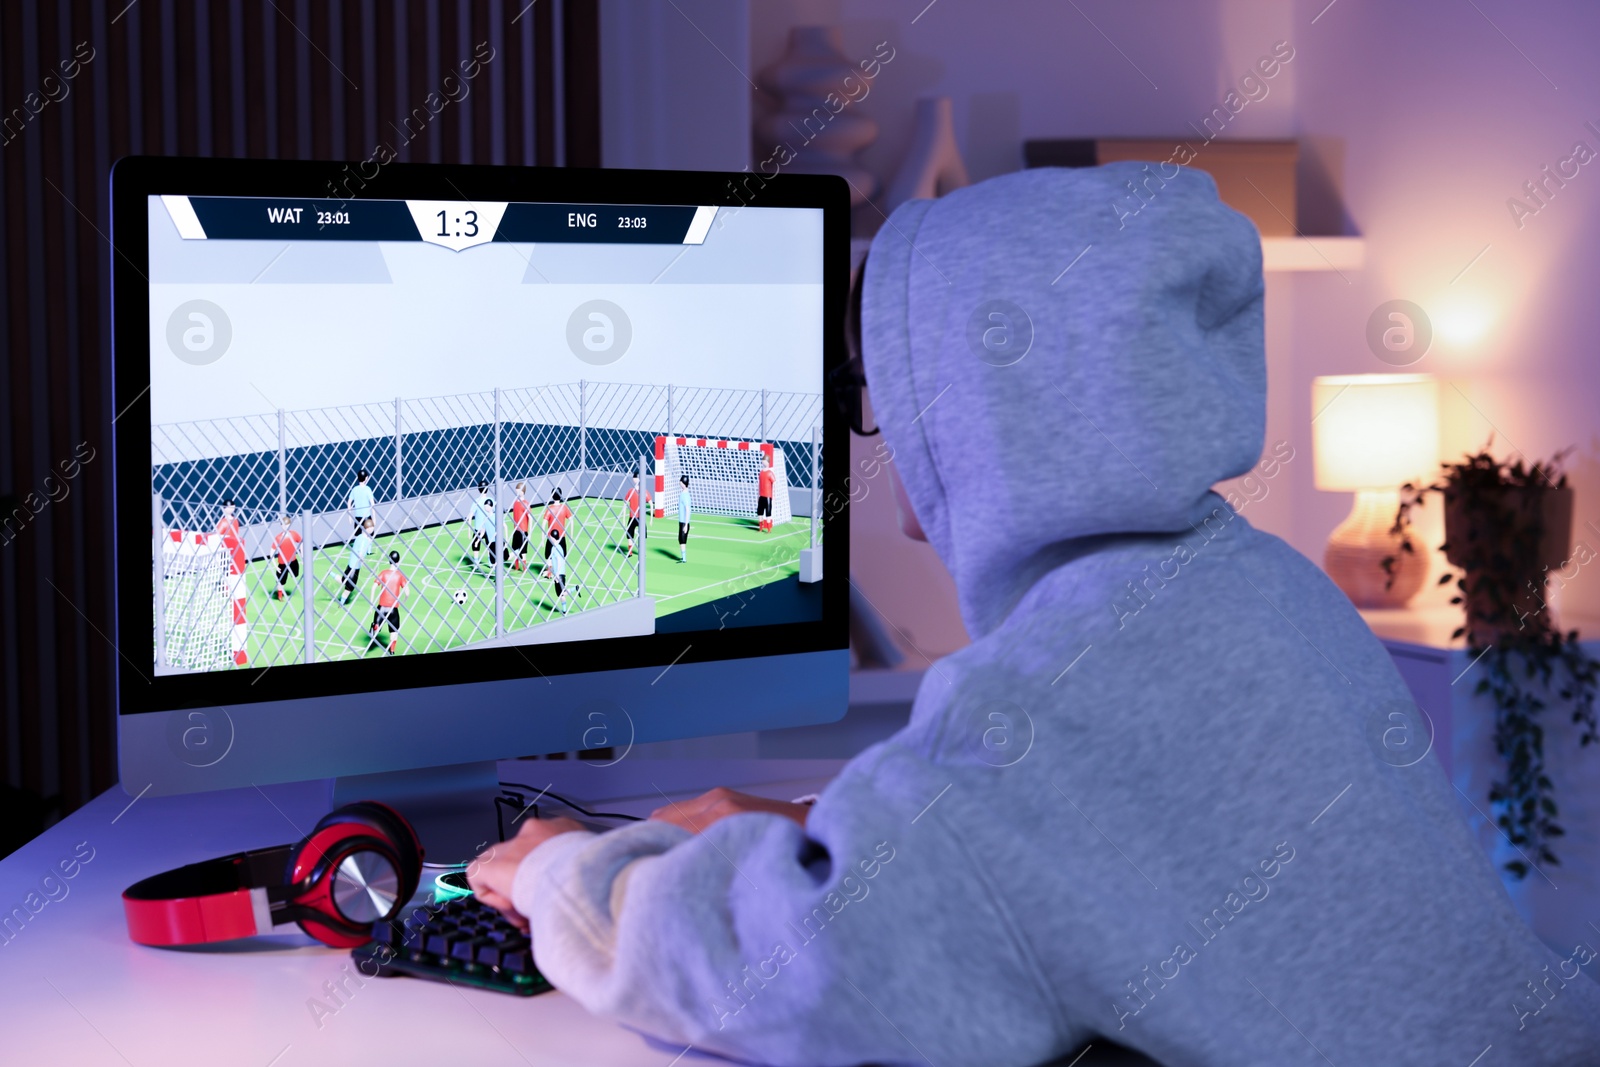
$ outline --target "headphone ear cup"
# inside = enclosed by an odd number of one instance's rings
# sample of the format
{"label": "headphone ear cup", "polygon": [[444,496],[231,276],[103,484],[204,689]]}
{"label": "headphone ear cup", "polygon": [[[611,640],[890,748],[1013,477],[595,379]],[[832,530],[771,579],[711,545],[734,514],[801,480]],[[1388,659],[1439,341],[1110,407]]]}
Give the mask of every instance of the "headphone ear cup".
{"label": "headphone ear cup", "polygon": [[[364,879],[376,875],[389,882],[393,898],[391,915],[414,896],[421,874],[421,847],[409,823],[392,808],[375,802],[357,802],[326,814],[291,854],[285,878],[291,886],[312,879],[293,901],[302,912],[297,922],[308,935],[333,947],[356,947],[370,941],[372,922],[388,916],[358,919],[348,917],[341,911],[340,898],[353,874],[357,890],[352,899],[364,903],[369,896]],[[340,871],[353,858],[356,862],[354,871]]]}
{"label": "headphone ear cup", "polygon": [[383,803],[374,801],[362,801],[350,804],[331,814],[342,814],[367,820],[369,824],[381,830],[394,847],[400,864],[402,899],[407,901],[415,893],[421,877],[424,851],[413,827],[397,810]]}

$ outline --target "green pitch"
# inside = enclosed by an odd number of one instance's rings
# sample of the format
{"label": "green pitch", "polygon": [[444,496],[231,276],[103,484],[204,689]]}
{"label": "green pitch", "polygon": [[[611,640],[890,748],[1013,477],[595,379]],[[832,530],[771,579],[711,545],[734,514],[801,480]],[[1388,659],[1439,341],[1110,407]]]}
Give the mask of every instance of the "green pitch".
{"label": "green pitch", "polygon": [[[398,654],[444,651],[494,636],[496,607],[493,564],[486,545],[473,565],[469,522],[459,521],[375,538],[373,553],[364,561],[356,591],[345,604],[341,579],[350,553],[345,545],[330,545],[313,553],[311,583],[290,577],[286,599],[277,599],[276,560],[256,560],[248,566],[247,650],[250,668],[305,662],[305,593],[311,593],[315,660],[321,661],[383,656],[388,644],[388,630],[380,626],[376,643],[370,632],[377,598],[376,575],[388,566],[389,553],[398,549],[409,584],[402,598]],[[809,519],[794,519],[763,535],[753,519],[697,515],[691,528],[687,562],[679,564],[676,517],[648,520],[646,592],[655,598],[658,618],[796,576],[800,549],[809,544]],[[575,520],[568,534],[567,609],[573,613],[632,596],[639,558],[626,556],[626,513],[622,501],[584,499],[571,502]],[[509,633],[562,616],[552,582],[544,577],[540,516],[534,515],[534,540],[525,557],[526,568],[505,570],[505,625]]]}

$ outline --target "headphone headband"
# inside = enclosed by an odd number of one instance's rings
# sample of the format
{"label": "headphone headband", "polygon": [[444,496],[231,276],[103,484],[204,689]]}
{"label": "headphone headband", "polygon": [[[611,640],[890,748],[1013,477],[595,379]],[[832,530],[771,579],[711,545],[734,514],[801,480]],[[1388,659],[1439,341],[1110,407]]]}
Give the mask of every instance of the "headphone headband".
{"label": "headphone headband", "polygon": [[283,872],[297,848],[289,844],[237,853],[180,867],[139,881],[125,891],[123,897],[130,937],[137,943],[151,945],[182,944],[231,939],[269,933],[273,925],[271,914],[271,889],[283,889]]}

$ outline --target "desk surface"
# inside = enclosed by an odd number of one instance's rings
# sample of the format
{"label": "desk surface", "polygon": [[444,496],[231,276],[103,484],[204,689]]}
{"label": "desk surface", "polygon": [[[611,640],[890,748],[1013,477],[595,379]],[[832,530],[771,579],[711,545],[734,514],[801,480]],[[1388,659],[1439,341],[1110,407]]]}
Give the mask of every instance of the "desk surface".
{"label": "desk surface", "polygon": [[[238,1064],[250,1067],[375,1063],[493,1065],[669,1065],[680,1052],[593,1017],[559,991],[527,999],[413,979],[367,979],[355,986],[349,953],[322,946],[297,932],[204,948],[160,949],[135,945],[127,938],[120,897],[127,884],[158,871],[244,848],[295,840],[326,811],[326,784],[313,782],[194,796],[129,798],[118,788],[106,793],[0,863],[0,913],[47,899],[40,882],[83,841],[94,857],[29,919],[0,946],[0,1060],[18,1064],[129,1065]],[[578,762],[526,761],[502,764],[502,775],[641,815],[662,803],[655,785],[678,800],[720,783],[785,800],[823,787],[843,760],[699,761],[641,760],[600,773]],[[726,1062],[691,1051],[677,1063]],[[352,991],[333,1000],[324,985],[342,982]]]}
{"label": "desk surface", "polygon": [[[8,940],[0,937],[0,1062],[24,1064],[286,1067],[366,1064],[561,1067],[693,1067],[730,1061],[661,1043],[592,1016],[560,992],[525,998],[413,979],[363,979],[346,952],[325,947],[296,932],[183,950],[138,946],[127,938],[120,894],[131,883],[152,873],[246,848],[295,840],[327,810],[326,782],[309,782],[189,796],[132,798],[113,788],[0,863],[0,916],[47,898],[40,884],[63,860],[94,853]],[[662,803],[661,794],[683,800],[717,783],[782,800],[820,790],[847,761],[837,759],[745,760],[636,759],[603,770],[579,761],[516,761],[501,764],[501,776],[631,814],[646,814]],[[1139,1054],[1099,1041],[1062,1057],[1047,1067],[1157,1067]]]}

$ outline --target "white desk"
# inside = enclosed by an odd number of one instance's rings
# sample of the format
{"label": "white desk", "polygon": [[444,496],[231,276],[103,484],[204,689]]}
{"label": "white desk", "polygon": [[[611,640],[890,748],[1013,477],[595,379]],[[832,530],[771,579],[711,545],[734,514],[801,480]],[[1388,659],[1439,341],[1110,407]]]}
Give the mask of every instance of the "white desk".
{"label": "white desk", "polygon": [[[302,783],[197,796],[131,799],[114,788],[0,863],[0,911],[22,906],[43,879],[83,841],[94,850],[58,900],[46,903],[0,950],[0,1061],[9,1064],[135,1065],[241,1065],[253,1067],[342,1064],[533,1065],[669,1065],[680,1052],[593,1017],[560,992],[524,998],[406,978],[348,980],[350,956],[295,933],[188,950],[135,946],[126,935],[120,893],[136,879],[176,866],[246,848],[295,840],[326,811],[324,783]],[[652,782],[677,799],[698,794],[715,782],[782,799],[818,790],[836,773],[843,760],[629,761],[603,771],[575,761],[518,761],[501,764],[501,778],[552,788],[575,799],[604,799],[610,809],[642,814],[663,803]],[[353,990],[335,1014],[318,1019],[309,1005],[314,999],[333,1006],[324,985],[344,979]],[[706,1062],[691,1051],[678,1064]]]}

